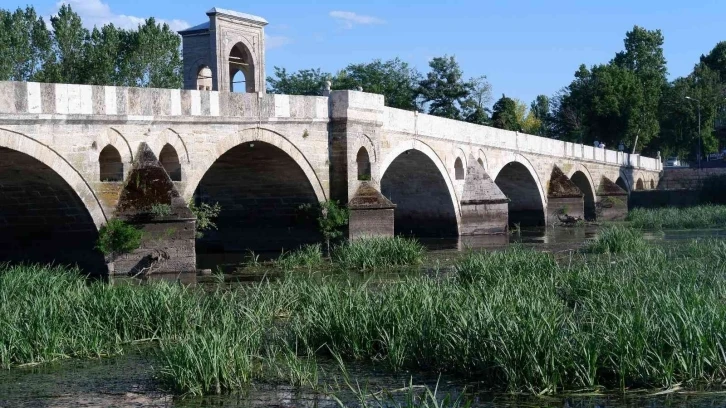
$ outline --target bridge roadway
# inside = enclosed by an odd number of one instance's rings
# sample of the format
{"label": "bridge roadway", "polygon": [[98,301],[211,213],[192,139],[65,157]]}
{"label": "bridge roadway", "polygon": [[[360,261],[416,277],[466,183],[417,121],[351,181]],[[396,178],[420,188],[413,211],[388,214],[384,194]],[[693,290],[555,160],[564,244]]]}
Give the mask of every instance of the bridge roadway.
{"label": "bridge roadway", "polygon": [[[0,259],[75,261],[91,271],[106,268],[102,258],[93,248],[98,229],[115,216],[126,218],[146,231],[142,248],[117,260],[115,272],[122,273],[141,268],[157,258],[156,267],[169,270],[194,270],[196,251],[217,252],[286,248],[317,239],[315,223],[299,211],[300,205],[334,199],[351,205],[350,236],[409,234],[423,236],[503,233],[511,223],[543,225],[553,222],[561,212],[591,218],[619,218],[626,214],[628,192],[634,188],[647,189],[657,186],[662,164],[656,159],[492,128],[386,107],[383,96],[355,91],[334,91],[323,97],[15,82],[0,82],[0,219]],[[196,239],[187,203],[191,200],[222,205],[217,228]],[[170,217],[148,217],[148,206],[155,201],[171,204],[174,210]]]}

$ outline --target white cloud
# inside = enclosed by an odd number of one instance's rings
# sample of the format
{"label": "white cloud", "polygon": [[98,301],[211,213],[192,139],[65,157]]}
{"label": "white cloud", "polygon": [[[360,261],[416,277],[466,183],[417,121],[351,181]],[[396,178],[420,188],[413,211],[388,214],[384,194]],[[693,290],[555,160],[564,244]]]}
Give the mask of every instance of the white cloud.
{"label": "white cloud", "polygon": [[[135,29],[141,24],[143,24],[146,18],[139,17],[121,14],[116,14],[112,12],[109,5],[99,0],[62,0],[56,4],[56,11],[62,4],[67,4],[71,6],[74,12],[78,13],[86,27],[91,28],[94,26],[100,27],[106,24],[111,23],[118,27],[126,29]],[[178,31],[190,27],[186,21],[176,19],[168,20],[156,18],[157,23],[167,23],[173,31]]]}
{"label": "white cloud", "polygon": [[332,11],[328,14],[342,24],[344,28],[349,29],[353,28],[354,25],[370,25],[383,24],[386,22],[379,18],[371,16],[361,15],[353,12],[347,11]]}
{"label": "white cloud", "polygon": [[265,37],[265,45],[267,49],[279,48],[286,45],[292,42],[290,38],[285,36],[267,35]]}

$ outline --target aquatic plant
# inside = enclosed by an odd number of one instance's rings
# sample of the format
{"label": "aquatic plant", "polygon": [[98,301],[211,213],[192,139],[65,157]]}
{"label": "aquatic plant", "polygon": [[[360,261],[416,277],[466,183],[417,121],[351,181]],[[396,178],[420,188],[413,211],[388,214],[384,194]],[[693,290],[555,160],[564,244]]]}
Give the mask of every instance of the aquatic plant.
{"label": "aquatic plant", "polygon": [[275,262],[277,266],[284,270],[292,270],[298,268],[304,267],[309,269],[321,265],[323,262],[322,250],[320,244],[313,244],[311,245],[306,245],[295,251],[283,253]]}
{"label": "aquatic plant", "polygon": [[627,218],[631,226],[636,228],[653,230],[668,229],[688,229],[721,228],[726,227],[726,206],[722,205],[704,205],[695,207],[677,208],[672,207],[652,209],[636,208],[630,211]]}
{"label": "aquatic plant", "polygon": [[602,229],[594,239],[588,241],[582,249],[586,252],[600,254],[615,254],[629,252],[636,252],[644,250],[648,245],[643,236],[642,232],[636,229],[620,226],[611,226]]}
{"label": "aquatic plant", "polygon": [[[159,379],[176,393],[216,393],[243,388],[256,379],[282,381],[297,385],[317,384],[316,363],[318,355],[338,355],[345,361],[370,361],[396,372],[407,369],[446,373],[461,378],[473,378],[488,388],[544,394],[576,389],[666,387],[680,383],[696,386],[722,383],[726,378],[726,267],[726,244],[722,241],[706,240],[670,249],[656,246],[606,257],[577,254],[558,264],[552,256],[518,246],[502,252],[468,253],[456,262],[453,275],[408,277],[386,282],[351,280],[347,275],[313,276],[292,273],[279,282],[264,282],[228,289],[223,284],[206,291],[162,282],[133,287],[87,282],[78,272],[55,267],[0,265],[0,366],[7,367],[51,361],[59,358],[101,356],[122,352],[126,344],[147,341],[158,342]],[[368,404],[378,405],[365,393]]]}
{"label": "aquatic plant", "polygon": [[332,261],[344,269],[365,270],[414,265],[421,263],[425,252],[424,246],[415,239],[399,237],[389,238],[363,238],[341,244],[332,250]]}

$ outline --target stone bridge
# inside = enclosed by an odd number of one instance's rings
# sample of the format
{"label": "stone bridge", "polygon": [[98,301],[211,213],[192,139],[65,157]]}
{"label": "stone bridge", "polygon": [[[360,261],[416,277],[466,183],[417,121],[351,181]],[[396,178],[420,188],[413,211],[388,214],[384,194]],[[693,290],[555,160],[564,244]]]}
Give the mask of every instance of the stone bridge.
{"label": "stone bridge", "polygon": [[[657,186],[662,165],[656,159],[450,120],[384,106],[384,96],[356,91],[332,91],[321,97],[264,94],[259,75],[252,75],[255,87],[247,86],[248,93],[208,90],[210,86],[181,90],[16,82],[0,82],[0,248],[0,259],[76,262],[88,270],[104,269],[104,259],[93,249],[99,228],[114,216],[130,219],[146,231],[141,249],[116,261],[116,272],[137,271],[158,258],[166,262],[165,270],[195,270],[196,252],[223,253],[251,248],[278,250],[318,239],[315,221],[300,211],[301,205],[333,200],[350,204],[350,236],[406,234],[425,236],[505,233],[509,224],[542,225],[555,222],[560,212],[592,219],[624,217],[629,190]],[[186,205],[190,203],[219,203],[222,209],[214,228],[195,240],[194,221]],[[172,214],[143,218],[154,201],[173,206]]]}

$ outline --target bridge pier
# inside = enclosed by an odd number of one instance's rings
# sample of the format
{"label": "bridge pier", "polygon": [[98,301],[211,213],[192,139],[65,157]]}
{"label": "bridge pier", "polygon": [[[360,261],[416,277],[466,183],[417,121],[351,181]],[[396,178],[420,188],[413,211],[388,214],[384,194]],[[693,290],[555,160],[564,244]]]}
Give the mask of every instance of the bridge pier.
{"label": "bridge pier", "polygon": [[479,163],[470,154],[461,203],[460,235],[479,235],[502,234],[507,232],[508,224],[508,199]]}
{"label": "bridge pier", "polygon": [[596,208],[598,220],[609,221],[625,220],[628,213],[628,193],[618,185],[607,177],[603,176],[597,191],[597,199]]}
{"label": "bridge pier", "polygon": [[354,196],[348,204],[348,208],[350,212],[349,223],[349,239],[352,240],[365,237],[392,237],[394,234],[394,213],[396,205],[386,198],[369,182],[362,182]]}
{"label": "bridge pier", "polygon": [[549,222],[555,224],[558,220],[558,216],[565,214],[572,217],[579,217],[585,221],[584,195],[582,191],[565,175],[559,167],[554,166],[549,180],[547,211]]}
{"label": "bridge pier", "polygon": [[[195,218],[185,202],[176,189],[169,176],[147,144],[142,142],[132,169],[127,178],[119,199],[115,215],[142,231],[142,242],[139,248],[114,260],[114,273],[118,275],[132,275],[148,273],[175,273],[196,272],[195,234]],[[154,205],[164,207],[166,211],[151,212]]]}

